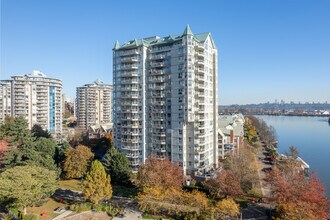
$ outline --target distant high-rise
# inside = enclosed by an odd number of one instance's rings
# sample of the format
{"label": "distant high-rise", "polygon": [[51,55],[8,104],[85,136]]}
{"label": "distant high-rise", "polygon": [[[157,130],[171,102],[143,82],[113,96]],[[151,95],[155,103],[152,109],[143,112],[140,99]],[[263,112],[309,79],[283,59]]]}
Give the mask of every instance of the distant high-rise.
{"label": "distant high-rise", "polygon": [[43,129],[47,129],[54,137],[59,138],[61,137],[62,129],[62,84],[61,80],[48,77],[40,71],[35,70],[31,73],[23,76],[12,76],[12,80],[0,80],[0,121],[3,122],[6,116],[16,116],[14,117],[23,116],[28,122],[30,130],[34,124],[39,124]]}
{"label": "distant high-rise", "polygon": [[98,126],[112,123],[112,85],[106,84],[99,80],[97,80],[91,84],[87,84],[81,87],[77,87],[76,94],[76,107],[75,111],[77,118],[78,126],[87,130],[89,126]]}
{"label": "distant high-rise", "polygon": [[129,160],[133,169],[137,169],[149,155],[155,155],[160,159],[167,157],[173,162],[178,162],[183,168],[185,174],[194,175],[202,175],[218,164],[217,148],[217,66],[217,50],[210,33],[193,34],[188,25],[182,34],[159,37],[153,37],[132,40],[122,45],[116,42],[113,52],[114,112],[114,138],[115,146],[125,153]]}

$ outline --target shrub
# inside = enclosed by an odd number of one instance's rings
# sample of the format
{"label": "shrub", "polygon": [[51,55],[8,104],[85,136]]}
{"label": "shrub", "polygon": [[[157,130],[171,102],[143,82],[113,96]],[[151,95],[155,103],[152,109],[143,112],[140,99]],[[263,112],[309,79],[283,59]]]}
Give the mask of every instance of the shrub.
{"label": "shrub", "polygon": [[258,198],[262,198],[262,193],[260,189],[255,187],[253,188],[250,190],[249,190],[248,194],[253,197]]}
{"label": "shrub", "polygon": [[92,209],[92,204],[88,202],[84,202],[86,203],[74,204],[70,205],[70,210],[77,212],[79,212],[88,211]]}
{"label": "shrub", "polygon": [[106,210],[106,214],[107,212],[108,216],[113,217],[119,214],[123,211],[123,209],[117,206],[111,205],[113,204],[108,204]]}

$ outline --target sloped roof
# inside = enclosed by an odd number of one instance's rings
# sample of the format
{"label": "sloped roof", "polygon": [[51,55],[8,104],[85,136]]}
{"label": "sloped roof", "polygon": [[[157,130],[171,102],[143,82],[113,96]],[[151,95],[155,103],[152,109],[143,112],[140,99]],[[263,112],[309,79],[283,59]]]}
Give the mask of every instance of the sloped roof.
{"label": "sloped roof", "polygon": [[199,34],[193,34],[189,25],[187,25],[183,33],[184,34],[174,35],[170,35],[163,37],[159,37],[157,36],[140,39],[134,39],[127,42],[121,45],[120,46],[118,41],[117,40],[113,49],[116,50],[122,49],[133,48],[141,46],[151,46],[170,43],[177,41],[182,40],[182,37],[188,34],[189,34],[193,35],[196,40],[200,42],[204,42],[209,36],[213,47],[216,48],[215,44],[213,40],[210,32],[203,33]]}
{"label": "sloped roof", "polygon": [[188,23],[183,33],[183,35],[193,35],[193,34],[189,25]]}

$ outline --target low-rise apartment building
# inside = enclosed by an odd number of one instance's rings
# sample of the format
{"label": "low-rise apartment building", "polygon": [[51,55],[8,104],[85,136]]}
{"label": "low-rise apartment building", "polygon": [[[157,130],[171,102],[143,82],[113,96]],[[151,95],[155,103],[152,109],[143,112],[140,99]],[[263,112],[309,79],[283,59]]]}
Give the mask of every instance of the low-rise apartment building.
{"label": "low-rise apartment building", "polygon": [[234,153],[238,153],[240,147],[243,142],[244,136],[244,122],[245,124],[244,116],[241,114],[237,114],[233,115],[220,115],[218,119],[218,153],[219,159],[224,159],[226,154],[231,153],[236,154]]}

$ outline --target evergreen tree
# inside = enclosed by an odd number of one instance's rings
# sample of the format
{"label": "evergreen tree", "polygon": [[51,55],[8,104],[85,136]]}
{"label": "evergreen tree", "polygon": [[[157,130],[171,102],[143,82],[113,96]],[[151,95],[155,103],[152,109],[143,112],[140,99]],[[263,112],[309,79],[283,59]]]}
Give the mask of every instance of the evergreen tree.
{"label": "evergreen tree", "polygon": [[107,173],[111,175],[111,178],[114,183],[124,184],[128,184],[129,182],[131,171],[129,161],[126,156],[122,153],[117,151],[114,147],[111,146],[105,156],[103,161],[103,165],[105,166]]}
{"label": "evergreen tree", "polygon": [[83,183],[83,189],[84,197],[85,199],[89,199],[93,204],[98,204],[99,201],[105,199],[110,199],[112,196],[112,188],[110,182],[110,176],[106,174],[104,167],[103,167],[102,163],[97,160],[96,160],[92,162],[92,164],[91,168],[87,174],[86,178]]}
{"label": "evergreen tree", "polygon": [[6,170],[0,174],[0,197],[1,197],[9,201],[13,201],[14,205],[18,207],[22,207],[26,214],[26,207],[35,205],[46,198],[47,198],[53,194],[57,186],[57,176],[56,172],[47,170],[47,169],[41,167],[31,166],[17,166]]}
{"label": "evergreen tree", "polygon": [[68,142],[64,142],[62,145],[58,145],[56,148],[54,160],[58,167],[60,167],[62,163],[63,163],[65,159],[65,155],[66,151],[70,150],[71,148],[70,144]]}
{"label": "evergreen tree", "polygon": [[3,165],[8,168],[10,167],[28,165],[33,165],[43,167],[54,171],[58,171],[57,167],[54,160],[56,147],[57,147],[56,143],[52,139],[40,138],[28,144],[26,143],[19,147],[9,150],[6,154],[2,161]]}
{"label": "evergreen tree", "polygon": [[5,119],[5,123],[0,126],[0,131],[1,135],[7,139],[10,146],[5,155],[1,160],[1,164],[6,168],[17,166],[28,165],[33,165],[47,168],[47,169],[56,171],[58,170],[55,164],[54,157],[55,156],[56,144],[54,140],[41,137],[37,139],[33,136],[30,130],[28,130],[28,125],[25,119],[21,117],[14,118],[12,117],[8,117]]}
{"label": "evergreen tree", "polygon": [[32,127],[31,131],[34,136],[38,138],[42,137],[45,138],[51,138],[51,135],[48,130],[43,130],[43,129],[40,125],[36,124]]}
{"label": "evergreen tree", "polygon": [[24,146],[29,146],[35,139],[28,128],[28,124],[26,120],[22,117],[16,117],[18,118],[10,117],[6,117],[5,119],[5,123],[0,126],[0,132],[2,137],[9,137],[9,145],[17,147]]}

